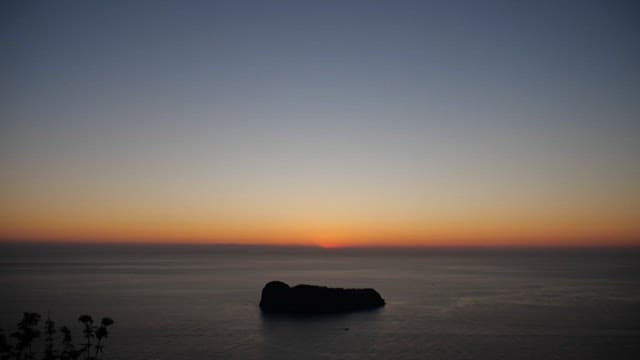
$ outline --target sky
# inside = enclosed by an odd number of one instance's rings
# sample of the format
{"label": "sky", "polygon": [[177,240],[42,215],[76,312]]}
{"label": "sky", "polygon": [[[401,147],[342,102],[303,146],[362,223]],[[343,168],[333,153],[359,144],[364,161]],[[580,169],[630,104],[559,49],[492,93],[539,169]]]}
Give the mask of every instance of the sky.
{"label": "sky", "polygon": [[0,14],[0,241],[35,241],[272,244],[335,246],[549,246],[640,245],[640,6],[630,1],[5,1],[1,2]]}

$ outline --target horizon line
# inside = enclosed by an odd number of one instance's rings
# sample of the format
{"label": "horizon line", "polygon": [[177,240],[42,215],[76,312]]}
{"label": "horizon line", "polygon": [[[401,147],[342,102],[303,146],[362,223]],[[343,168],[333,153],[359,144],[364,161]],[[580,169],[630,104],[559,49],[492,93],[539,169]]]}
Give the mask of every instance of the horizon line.
{"label": "horizon line", "polygon": [[625,242],[605,244],[599,243],[561,243],[556,245],[552,244],[533,243],[493,244],[377,244],[369,244],[325,246],[319,244],[297,243],[277,243],[255,242],[249,243],[221,242],[175,241],[150,241],[120,240],[116,241],[102,240],[81,241],[75,240],[21,239],[0,239],[0,247],[5,245],[12,246],[78,246],[133,247],[216,247],[239,248],[302,249],[331,250],[413,250],[427,250],[431,249],[435,250],[496,249],[520,249],[524,250],[533,249],[640,249],[640,242]]}

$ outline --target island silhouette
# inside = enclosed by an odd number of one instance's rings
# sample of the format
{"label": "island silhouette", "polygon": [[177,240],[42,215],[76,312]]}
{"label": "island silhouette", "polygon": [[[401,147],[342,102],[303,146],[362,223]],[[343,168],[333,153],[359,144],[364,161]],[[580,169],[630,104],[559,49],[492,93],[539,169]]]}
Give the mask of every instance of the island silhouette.
{"label": "island silhouette", "polygon": [[271,281],[264,286],[261,297],[260,307],[263,312],[268,313],[325,314],[375,309],[385,305],[385,301],[377,291],[371,288],[357,289],[333,288],[328,287],[302,284],[291,287],[282,281]]}

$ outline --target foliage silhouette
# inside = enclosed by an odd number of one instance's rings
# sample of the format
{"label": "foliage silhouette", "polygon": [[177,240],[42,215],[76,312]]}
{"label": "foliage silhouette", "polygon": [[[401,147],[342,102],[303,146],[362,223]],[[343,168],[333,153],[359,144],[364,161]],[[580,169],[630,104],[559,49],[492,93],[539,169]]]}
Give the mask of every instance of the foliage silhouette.
{"label": "foliage silhouette", "polygon": [[[104,343],[109,333],[108,328],[115,323],[111,318],[106,317],[101,320],[100,326],[94,326],[92,316],[86,315],[80,316],[78,320],[84,327],[83,332],[84,342],[78,349],[73,343],[71,332],[68,327],[63,326],[58,330],[62,335],[59,348],[55,346],[56,334],[55,322],[48,316],[44,323],[44,350],[39,352],[34,351],[35,340],[39,338],[41,333],[37,328],[41,318],[40,314],[36,313],[25,312],[22,319],[17,325],[17,330],[9,336],[16,340],[11,342],[7,337],[2,329],[0,329],[0,360],[77,360],[81,359],[90,360],[98,360],[100,355],[104,353]],[[42,355],[37,357],[38,353]]]}
{"label": "foliage silhouette", "polygon": [[48,313],[47,319],[45,323],[45,332],[46,336],[45,341],[45,353],[44,360],[55,360],[54,339],[54,335],[56,331],[55,328],[55,323],[50,318]]}

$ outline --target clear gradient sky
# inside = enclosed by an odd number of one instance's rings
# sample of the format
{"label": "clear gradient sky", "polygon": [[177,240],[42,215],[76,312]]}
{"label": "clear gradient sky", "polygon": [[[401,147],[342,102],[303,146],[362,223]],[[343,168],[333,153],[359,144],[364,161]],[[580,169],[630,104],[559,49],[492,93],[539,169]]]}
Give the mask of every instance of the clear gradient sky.
{"label": "clear gradient sky", "polygon": [[241,243],[343,245],[640,245],[640,7],[633,1],[302,1],[151,1],[2,1],[0,8],[0,237],[1,241],[29,240]]}

